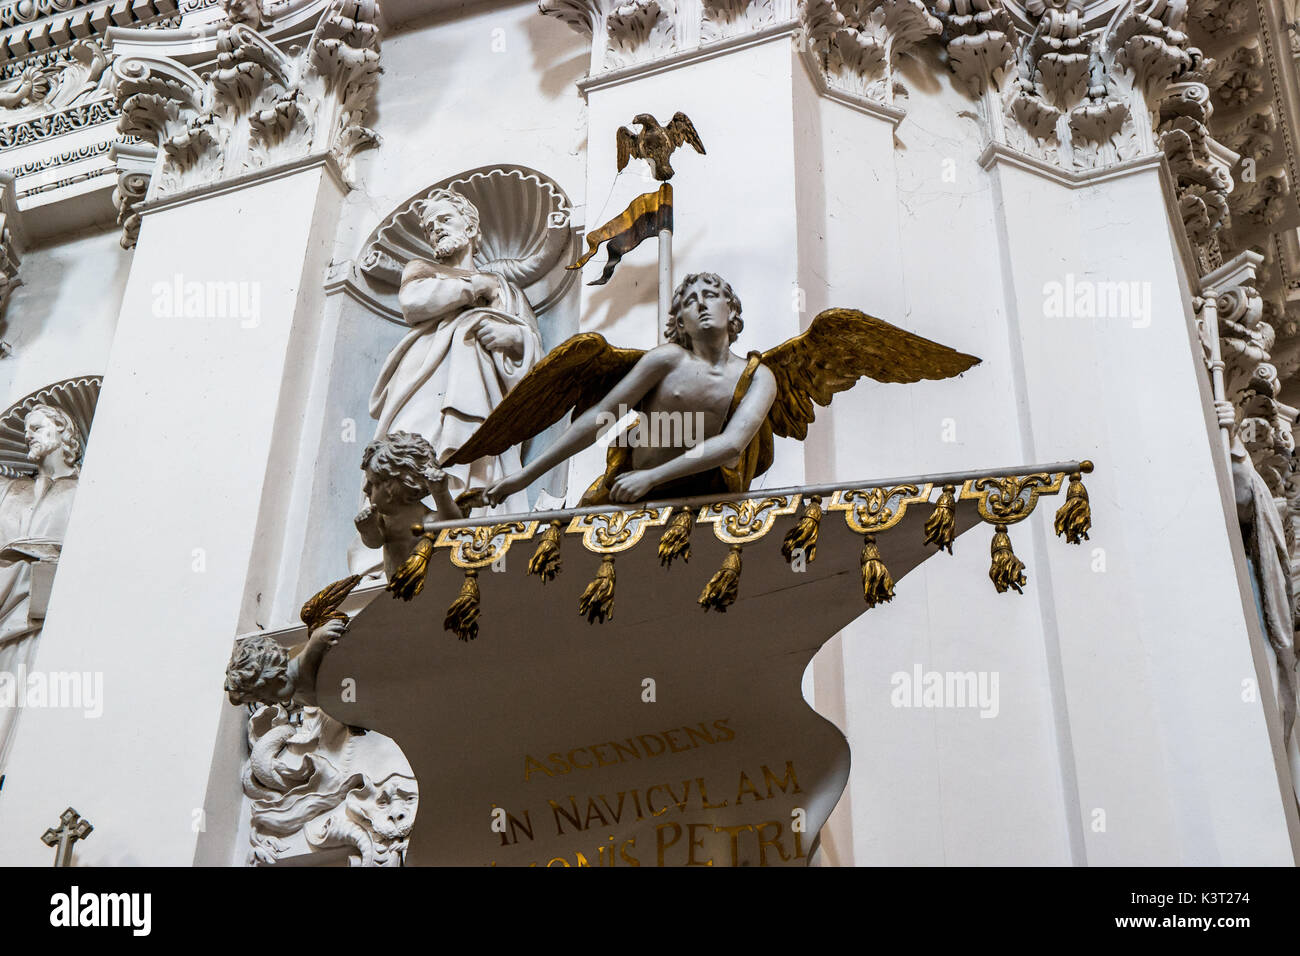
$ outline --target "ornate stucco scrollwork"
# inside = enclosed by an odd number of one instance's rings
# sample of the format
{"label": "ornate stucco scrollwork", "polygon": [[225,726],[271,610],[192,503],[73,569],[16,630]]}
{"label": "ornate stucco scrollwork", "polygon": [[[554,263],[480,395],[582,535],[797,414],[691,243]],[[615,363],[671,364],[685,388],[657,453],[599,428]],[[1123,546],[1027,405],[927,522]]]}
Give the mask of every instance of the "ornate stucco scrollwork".
{"label": "ornate stucco scrollwork", "polygon": [[444,528],[438,534],[435,547],[450,548],[450,560],[457,568],[476,569],[488,566],[504,558],[513,542],[531,539],[538,526],[538,521],[512,521],[502,523],[472,527]]}

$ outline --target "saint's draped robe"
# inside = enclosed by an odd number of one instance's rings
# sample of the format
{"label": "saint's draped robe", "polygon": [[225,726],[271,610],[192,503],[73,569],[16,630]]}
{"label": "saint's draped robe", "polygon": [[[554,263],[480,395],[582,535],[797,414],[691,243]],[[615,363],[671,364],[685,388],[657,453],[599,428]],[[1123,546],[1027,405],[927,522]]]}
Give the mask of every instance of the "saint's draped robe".
{"label": "saint's draped robe", "polygon": [[[29,539],[63,541],[78,480],[74,476],[52,479],[0,479],[0,550]],[[16,703],[22,703],[24,687],[16,682],[32,667],[43,620],[29,620],[33,564],[16,561],[0,567],[0,674],[13,675]],[[19,710],[0,705],[0,772],[11,749]]]}

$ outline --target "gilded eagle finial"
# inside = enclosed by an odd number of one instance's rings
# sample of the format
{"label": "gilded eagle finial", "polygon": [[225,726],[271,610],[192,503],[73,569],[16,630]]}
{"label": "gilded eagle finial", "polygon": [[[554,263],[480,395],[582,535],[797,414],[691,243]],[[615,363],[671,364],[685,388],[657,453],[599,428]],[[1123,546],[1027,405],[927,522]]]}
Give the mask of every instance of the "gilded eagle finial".
{"label": "gilded eagle finial", "polygon": [[701,154],[706,152],[702,142],[691,121],[683,112],[678,111],[666,126],[661,125],[652,114],[645,113],[639,114],[630,122],[634,126],[639,126],[641,131],[635,132],[627,127],[621,127],[617,130],[616,137],[619,173],[624,169],[631,158],[646,159],[650,163],[655,179],[667,182],[675,174],[669,160],[672,152],[681,145],[688,144]]}

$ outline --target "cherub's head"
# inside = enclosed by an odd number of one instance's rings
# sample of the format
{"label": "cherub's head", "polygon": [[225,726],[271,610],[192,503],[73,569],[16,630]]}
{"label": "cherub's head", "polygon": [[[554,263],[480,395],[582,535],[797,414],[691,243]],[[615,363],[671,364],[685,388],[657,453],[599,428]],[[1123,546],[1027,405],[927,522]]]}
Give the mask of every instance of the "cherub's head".
{"label": "cherub's head", "polygon": [[446,259],[458,254],[478,241],[481,232],[479,211],[471,201],[458,192],[448,189],[438,189],[414,206],[423,230],[438,259]]}
{"label": "cherub's head", "polygon": [[699,329],[706,325],[725,322],[728,330],[729,342],[734,342],[743,329],[740,301],[728,283],[715,273],[694,273],[686,276],[678,286],[671,302],[665,336],[668,341],[690,349],[692,330]]}
{"label": "cherub's head", "polygon": [[364,450],[361,466],[365,474],[362,490],[375,509],[382,512],[412,504],[421,500],[430,493],[429,484],[445,480],[445,474],[437,465],[435,451],[429,442],[421,436],[398,430],[369,443]]}
{"label": "cherub's head", "polygon": [[293,692],[288,677],[289,651],[268,634],[256,634],[237,641],[227,668],[225,689],[232,704],[286,702]]}

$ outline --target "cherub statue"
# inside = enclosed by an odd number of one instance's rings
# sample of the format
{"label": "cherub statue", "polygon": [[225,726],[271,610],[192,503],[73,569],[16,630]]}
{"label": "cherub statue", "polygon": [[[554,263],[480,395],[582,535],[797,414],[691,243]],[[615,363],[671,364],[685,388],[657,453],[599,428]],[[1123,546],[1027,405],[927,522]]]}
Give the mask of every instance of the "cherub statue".
{"label": "cherub statue", "polygon": [[433,515],[423,502],[426,497],[432,497],[439,521],[462,517],[462,513],[448,490],[447,475],[436,464],[434,448],[424,437],[399,430],[371,442],[364,449],[361,466],[366,475],[362,487],[369,504],[354,519],[360,538],[368,548],[383,548],[385,573],[391,581],[396,570],[409,555],[415,543],[411,527],[432,519]]}
{"label": "cherub statue", "polygon": [[951,377],[969,369],[980,361],[852,309],[829,308],[815,317],[805,332],[766,352],[738,356],[730,347],[743,327],[740,302],[730,285],[715,273],[687,275],[674,292],[666,333],[667,343],[648,351],[613,347],[595,332],[576,335],[554,349],[510,392],[469,441],[443,463],[457,464],[496,454],[535,435],[573,409],[574,422],[554,444],[525,467],[491,486],[482,497],[488,505],[496,504],[597,440],[600,424],[620,418],[628,408],[647,413],[700,415],[703,439],[689,448],[610,444],[605,473],[585,492],[583,506],[742,492],[773,463],[773,435],[804,439],[815,414],[814,404],[825,405],[864,376],[880,381],[907,383]]}
{"label": "cherub statue", "polygon": [[347,628],[350,619],[338,607],[360,580],[360,576],[354,575],[327,586],[306,602],[301,609],[301,619],[308,629],[308,640],[288,648],[266,634],[256,634],[236,641],[226,673],[225,689],[232,704],[266,703],[286,706],[316,706],[316,676],[326,651],[336,644]]}

